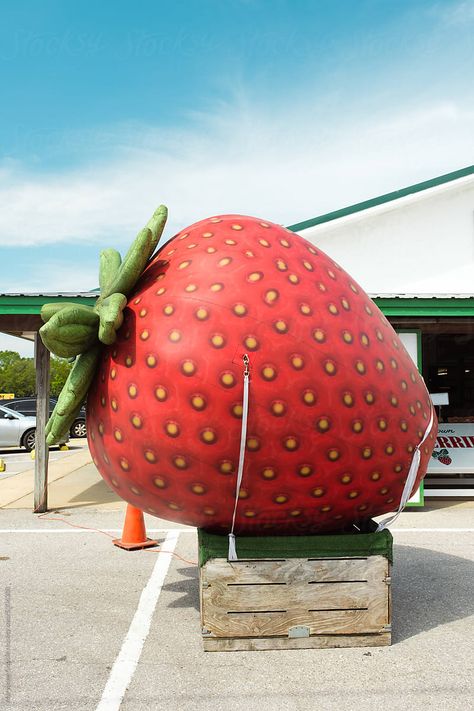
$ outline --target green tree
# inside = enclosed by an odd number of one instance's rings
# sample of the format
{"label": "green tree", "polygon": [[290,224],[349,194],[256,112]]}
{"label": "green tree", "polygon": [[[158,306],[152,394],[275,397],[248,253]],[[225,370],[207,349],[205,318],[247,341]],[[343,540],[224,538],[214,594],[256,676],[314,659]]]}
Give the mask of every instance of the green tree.
{"label": "green tree", "polygon": [[[14,393],[15,397],[27,397],[36,395],[36,376],[34,363],[34,359],[21,357],[17,352],[11,351],[0,351],[0,392],[5,393]],[[53,356],[51,359],[51,380],[50,391],[52,396],[58,397],[71,368],[71,364],[66,360]]]}

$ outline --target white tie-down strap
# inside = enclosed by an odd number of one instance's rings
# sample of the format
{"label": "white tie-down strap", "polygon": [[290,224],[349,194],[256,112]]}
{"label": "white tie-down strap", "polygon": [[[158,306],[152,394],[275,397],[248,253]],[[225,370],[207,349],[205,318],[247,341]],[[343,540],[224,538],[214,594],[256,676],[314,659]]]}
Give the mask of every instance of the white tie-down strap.
{"label": "white tie-down strap", "polygon": [[228,561],[234,561],[238,560],[236,550],[234,530],[239,496],[243,473],[245,458],[246,439],[248,415],[249,393],[249,358],[247,354],[243,355],[244,366],[244,379],[242,413],[242,422],[240,446],[239,460],[236,487],[234,507],[232,521],[231,530],[228,536],[229,540],[228,555]]}
{"label": "white tie-down strap", "polygon": [[431,404],[430,413],[430,420],[422,439],[415,448],[410,468],[404,487],[398,509],[395,514],[380,522],[375,532],[381,531],[396,520],[405,507],[408,501],[417,477],[421,458],[420,449],[426,440],[432,428],[434,417],[434,409]]}

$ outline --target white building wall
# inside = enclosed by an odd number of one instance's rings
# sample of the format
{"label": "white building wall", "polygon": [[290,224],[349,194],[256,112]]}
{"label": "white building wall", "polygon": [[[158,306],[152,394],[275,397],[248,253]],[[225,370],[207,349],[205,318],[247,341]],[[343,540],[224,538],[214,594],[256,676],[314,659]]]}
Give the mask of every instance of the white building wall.
{"label": "white building wall", "polygon": [[300,234],[327,253],[354,277],[366,291],[372,294],[474,293],[474,177],[470,176],[438,187],[301,231]]}

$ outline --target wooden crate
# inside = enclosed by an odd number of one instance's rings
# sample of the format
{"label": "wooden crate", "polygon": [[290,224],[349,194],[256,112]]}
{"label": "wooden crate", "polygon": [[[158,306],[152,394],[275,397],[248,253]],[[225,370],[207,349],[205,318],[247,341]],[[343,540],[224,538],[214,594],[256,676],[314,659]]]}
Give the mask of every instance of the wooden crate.
{"label": "wooden crate", "polygon": [[279,649],[375,646],[389,645],[391,641],[391,624],[390,563],[382,554],[364,557],[302,558],[243,560],[229,562],[223,558],[211,558],[200,569],[201,617],[204,651],[234,651]]}

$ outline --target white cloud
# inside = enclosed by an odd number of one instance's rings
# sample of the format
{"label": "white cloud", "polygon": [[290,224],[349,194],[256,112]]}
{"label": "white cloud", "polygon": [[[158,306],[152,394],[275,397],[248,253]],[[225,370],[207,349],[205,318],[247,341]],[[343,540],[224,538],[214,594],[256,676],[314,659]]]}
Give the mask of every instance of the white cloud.
{"label": "white cloud", "polygon": [[[272,112],[241,100],[217,106],[213,114],[192,116],[192,128],[164,131],[152,126],[123,127],[96,139],[101,146],[101,160],[79,168],[41,174],[9,162],[0,167],[0,245],[43,245],[71,241],[95,242],[102,246],[127,244],[160,201],[170,208],[168,237],[181,228],[211,214],[230,212],[253,214],[287,225],[470,164],[474,151],[474,110],[467,102],[441,101],[394,110],[390,106],[369,117],[349,111],[334,122],[334,107],[306,99],[301,104]],[[54,288],[62,288],[68,281],[66,273],[56,279],[53,271]],[[81,280],[81,284],[95,285],[95,275]],[[44,289],[44,273],[39,287]]]}
{"label": "white cloud", "polygon": [[0,333],[0,351],[5,350],[9,350],[17,352],[23,357],[34,357],[34,343],[25,339],[7,335],[8,334]]}

